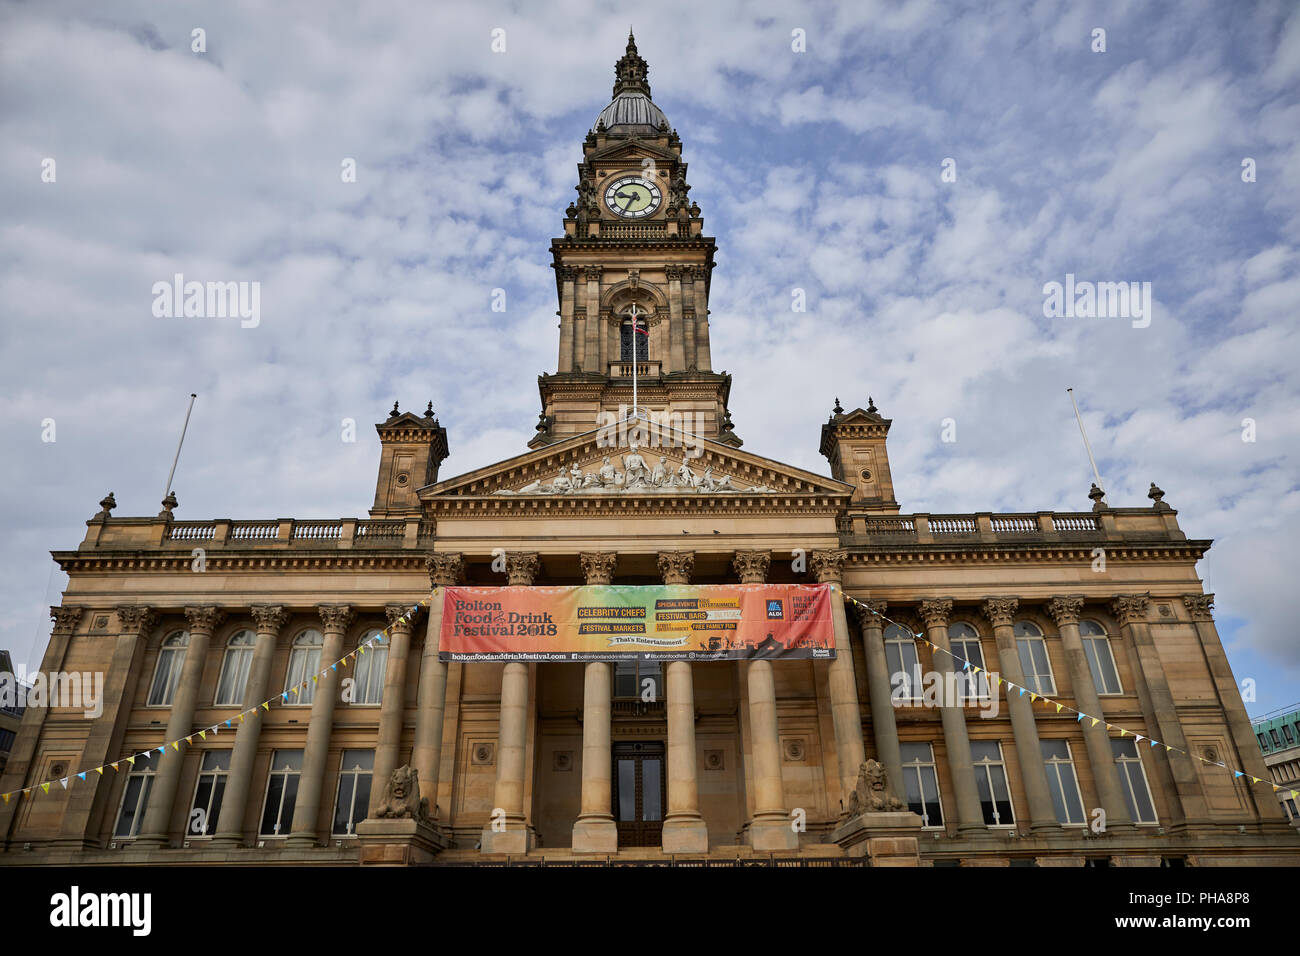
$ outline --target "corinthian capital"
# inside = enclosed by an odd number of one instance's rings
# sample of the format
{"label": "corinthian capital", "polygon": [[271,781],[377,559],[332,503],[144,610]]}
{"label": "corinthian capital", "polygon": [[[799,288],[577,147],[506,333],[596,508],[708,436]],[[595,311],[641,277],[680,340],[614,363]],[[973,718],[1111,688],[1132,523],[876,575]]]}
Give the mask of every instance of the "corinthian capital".
{"label": "corinthian capital", "polygon": [[348,605],[319,605],[317,609],[325,631],[341,633],[345,631],[355,618],[355,613],[352,607]]}
{"label": "corinthian capital", "polygon": [[78,623],[84,612],[83,608],[76,606],[51,606],[50,615],[54,623],[53,628],[53,634],[71,634]]}
{"label": "corinthian capital", "polygon": [[208,605],[204,606],[187,606],[184,611],[188,624],[188,628],[191,633],[196,632],[210,634],[218,627],[225,618],[225,611],[217,606]]}
{"label": "corinthian capital", "polygon": [[142,605],[124,605],[116,607],[116,613],[120,631],[125,634],[132,634],[136,636],[143,636],[156,622],[158,614],[150,607]]}
{"label": "corinthian capital", "polygon": [[1072,596],[1068,597],[1055,597],[1047,604],[1047,611],[1059,628],[1060,627],[1070,624],[1077,624],[1084,605],[1084,598],[1080,596]]}
{"label": "corinthian capital", "polygon": [[810,556],[810,562],[813,573],[819,583],[840,583],[842,579],[842,568],[847,556],[846,550],[813,550]]}
{"label": "corinthian capital", "polygon": [[991,597],[986,600],[981,610],[993,626],[1012,626],[1018,606],[1018,599],[1011,597]]}
{"label": "corinthian capital", "polygon": [[693,570],[694,553],[683,551],[658,552],[658,566],[665,584],[688,584]]}
{"label": "corinthian capital", "polygon": [[1183,596],[1183,601],[1188,610],[1191,617],[1194,621],[1213,621],[1212,611],[1215,594],[1209,594],[1189,594]]}
{"label": "corinthian capital", "polygon": [[582,267],[584,278],[588,281],[600,281],[604,271],[603,266],[597,265],[588,265]]}
{"label": "corinthian capital", "polygon": [[426,555],[426,567],[429,572],[431,587],[452,586],[462,582],[464,575],[464,562],[462,553],[434,552]]}
{"label": "corinthian capital", "polygon": [[888,607],[887,601],[876,599],[864,598],[855,603],[850,603],[850,607],[857,617],[860,628],[865,629],[869,627],[883,628],[885,623],[879,615],[886,614]]}
{"label": "corinthian capital", "polygon": [[607,585],[611,583],[617,560],[617,552],[582,552],[579,556],[586,583],[590,585]]}
{"label": "corinthian capital", "polygon": [[418,608],[415,614],[407,615],[412,609],[410,605],[394,604],[386,604],[385,611],[391,632],[404,631],[409,633],[414,619],[418,614]]}
{"label": "corinthian capital", "polygon": [[767,579],[771,561],[771,551],[736,551],[731,564],[741,583],[764,583]]}
{"label": "corinthian capital", "polygon": [[936,627],[945,627],[948,623],[953,604],[952,599],[934,599],[921,602],[919,613],[927,628]]}
{"label": "corinthian capital", "polygon": [[507,583],[512,586],[528,586],[533,584],[540,566],[540,555],[536,552],[507,552],[506,559]]}
{"label": "corinthian capital", "polygon": [[278,634],[279,630],[287,621],[289,617],[289,612],[279,605],[254,605],[250,609],[255,625],[255,629],[259,634],[268,633],[273,635]]}
{"label": "corinthian capital", "polygon": [[1122,625],[1146,621],[1149,604],[1149,595],[1122,595],[1114,598],[1111,605],[1113,613]]}

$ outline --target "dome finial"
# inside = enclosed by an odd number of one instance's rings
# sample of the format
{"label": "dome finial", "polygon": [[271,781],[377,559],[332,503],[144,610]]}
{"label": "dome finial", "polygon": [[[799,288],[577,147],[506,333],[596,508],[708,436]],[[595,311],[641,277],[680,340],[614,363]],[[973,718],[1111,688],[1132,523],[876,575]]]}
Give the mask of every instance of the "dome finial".
{"label": "dome finial", "polygon": [[615,67],[616,77],[613,92],[614,98],[623,92],[635,91],[650,96],[650,88],[647,80],[648,68],[645,60],[639,56],[630,26],[628,41],[624,56],[617,62]]}

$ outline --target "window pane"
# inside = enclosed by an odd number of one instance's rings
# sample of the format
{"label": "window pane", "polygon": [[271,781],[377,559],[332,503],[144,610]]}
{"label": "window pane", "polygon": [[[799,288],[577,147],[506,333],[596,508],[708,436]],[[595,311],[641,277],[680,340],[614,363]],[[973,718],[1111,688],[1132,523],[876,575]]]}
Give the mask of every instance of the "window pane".
{"label": "window pane", "polygon": [[615,666],[614,684],[615,682],[614,696],[624,698],[637,696],[637,670],[635,661],[618,661]]}
{"label": "window pane", "polygon": [[336,796],[336,807],[332,827],[332,833],[343,835],[351,833],[350,825],[352,821],[352,801],[355,789],[356,778],[354,774],[344,773],[339,778]]}
{"label": "window pane", "polygon": [[114,830],[114,836],[124,837],[133,835],[135,831],[137,812],[139,808],[141,790],[145,783],[145,775],[131,774],[128,779],[117,824]]}
{"label": "window pane", "polygon": [[230,750],[213,750],[211,751],[206,751],[203,756],[201,770],[205,772],[222,771],[228,771],[231,752]]}
{"label": "window pane", "polygon": [[1058,766],[1065,805],[1067,813],[1063,819],[1058,814],[1058,820],[1063,823],[1079,824],[1084,822],[1084,812],[1075,774],[1072,764],[1063,763]]}
{"label": "window pane", "polygon": [[660,803],[661,789],[661,774],[662,764],[658,758],[648,758],[642,761],[642,821],[656,821],[662,818]]}
{"label": "window pane", "polygon": [[1044,739],[1039,741],[1044,760],[1053,758],[1070,760],[1070,753],[1068,745],[1065,740],[1054,740]]}
{"label": "window pane", "polygon": [[148,704],[155,706],[166,706],[171,704],[173,690],[183,651],[170,649],[164,649],[160,654],[153,684],[151,688]]}
{"label": "window pane", "polygon": [[1110,742],[1113,755],[1117,758],[1124,757],[1132,757],[1136,758],[1136,745],[1134,741],[1121,738],[1111,738]]}
{"label": "window pane", "polygon": [[636,821],[635,800],[635,761],[630,759],[619,759],[618,764],[618,803],[619,821]]}
{"label": "window pane", "polygon": [[358,770],[367,771],[373,770],[374,756],[374,750],[351,749],[343,751],[342,766],[345,771],[354,771]]}
{"label": "window pane", "polygon": [[997,741],[979,741],[971,740],[970,745],[973,760],[978,761],[983,760],[1000,761],[1001,757],[1000,748]]}
{"label": "window pane", "polygon": [[259,832],[264,835],[274,835],[281,800],[284,788],[285,777],[281,774],[272,774],[269,779],[264,812]]}
{"label": "window pane", "polygon": [[932,754],[931,745],[927,743],[901,743],[900,747],[902,763],[917,761],[928,763],[932,761]]}

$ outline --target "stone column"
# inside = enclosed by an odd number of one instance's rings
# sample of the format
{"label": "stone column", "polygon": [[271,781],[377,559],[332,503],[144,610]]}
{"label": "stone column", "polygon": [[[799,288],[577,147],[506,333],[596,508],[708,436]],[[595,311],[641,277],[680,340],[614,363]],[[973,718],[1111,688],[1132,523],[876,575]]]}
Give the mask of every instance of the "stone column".
{"label": "stone column", "polygon": [[325,673],[314,682],[313,700],[295,808],[287,845],[298,847],[314,847],[319,837],[317,827],[336,698],[338,674],[330,665],[342,658],[343,636],[356,616],[349,605],[319,605],[317,610],[323,624],[323,640],[320,664]]}
{"label": "stone column", "polygon": [[[522,662],[508,660],[503,667],[500,702],[497,753],[497,772],[494,791],[493,819],[483,831],[481,845],[482,853],[524,854],[533,846],[532,834],[528,828],[524,805],[529,686],[528,665]],[[531,586],[540,565],[540,558],[536,552],[509,552],[506,556],[508,586]],[[499,832],[493,828],[505,825]]]}
{"label": "stone column", "polygon": [[602,266],[584,266],[583,273],[587,287],[585,342],[585,352],[583,362],[583,372],[597,372],[603,375],[608,372],[602,352],[602,326],[600,300],[600,282],[603,272]]}
{"label": "stone column", "polygon": [[243,826],[264,711],[259,705],[268,700],[270,673],[279,632],[290,616],[282,606],[258,605],[251,608],[256,634],[254,650],[241,711],[250,711],[238,725],[217,830],[212,842],[214,846],[237,846],[243,842]]}
{"label": "stone column", "polygon": [[389,780],[400,764],[400,745],[405,713],[405,691],[412,622],[406,616],[409,606],[389,603],[384,609],[388,623],[388,650],[368,813],[369,818],[383,800]]}
{"label": "stone column", "polygon": [[[0,775],[0,793],[21,789],[27,784],[33,757],[41,737],[41,729],[48,713],[48,708],[28,706],[25,711],[4,774]],[[81,606],[50,606],[49,613],[54,622],[50,639],[41,661],[40,671],[46,674],[64,669],[62,665],[75,630],[84,612]],[[7,802],[0,801],[0,850],[7,844],[20,799],[13,798]],[[32,786],[42,781],[31,780]]]}
{"label": "stone column", "polygon": [[[663,849],[665,853],[705,853],[708,849],[707,827],[699,810],[697,774],[698,762],[694,731],[695,713],[691,664],[686,661],[670,661],[666,670],[667,750],[668,811],[663,826]],[[694,552],[671,551],[658,553],[658,565],[665,584],[688,584],[694,561]]]}
{"label": "stone column", "polygon": [[893,705],[891,678],[883,635],[883,622],[880,616],[887,612],[887,602],[864,598],[861,602],[870,610],[859,610],[858,615],[863,642],[874,737],[878,759],[885,766],[891,791],[906,803],[906,793],[902,774],[901,749]]}
{"label": "stone column", "polygon": [[[204,667],[213,631],[224,619],[224,611],[214,606],[185,607],[189,636],[180,677],[174,693],[165,739],[167,743],[189,736],[193,730],[193,718]],[[168,846],[170,837],[170,825],[184,752],[168,748],[160,757],[137,844],[141,846]]]}
{"label": "stone column", "polygon": [[[1005,696],[1019,761],[1022,783],[1028,804],[1030,828],[1034,830],[1050,830],[1059,828],[1049,789],[1030,696],[1008,688]],[[1014,630],[1014,617],[1019,601],[1011,597],[989,597],[984,603],[983,612],[993,627],[1000,669],[1004,680],[1010,680],[1020,687],[1025,686]],[[997,693],[999,689],[993,685],[989,693]]]}
{"label": "stone column", "polygon": [[560,322],[559,353],[557,367],[557,373],[572,372],[574,364],[574,311],[576,282],[578,271],[575,266],[556,266],[561,288],[560,303]]}
{"label": "stone column", "polygon": [[676,372],[686,370],[682,291],[682,279],[684,267],[677,265],[667,265],[664,270],[668,281],[670,315],[669,320],[669,361],[665,364],[664,371]]}
{"label": "stone column", "polygon": [[426,558],[432,592],[424,646],[422,651],[417,699],[417,713],[411,764],[417,774],[421,795],[429,798],[430,814],[435,821],[438,817],[438,789],[440,778],[447,681],[447,665],[438,657],[445,596],[442,589],[459,583],[463,579],[464,565],[462,553],[435,553]]}
{"label": "stone column", "polygon": [[[140,678],[140,664],[148,634],[158,619],[152,608],[141,605],[123,605],[116,609],[119,632],[105,676],[101,716],[92,722],[79,764],[84,767],[101,766],[118,755],[129,719],[135,689]],[[101,777],[94,781],[89,774],[86,779],[93,785],[72,788],[60,828],[60,838],[52,845],[83,849],[100,849],[99,824],[107,808],[110,785]],[[0,784],[0,792],[10,789]]]}
{"label": "stone column", "polygon": [[866,760],[855,674],[842,585],[842,567],[847,553],[837,550],[818,550],[811,553],[811,567],[819,583],[829,583],[832,589],[832,608],[836,645],[836,658],[830,662],[828,675],[842,800],[847,808],[848,796],[855,788],[860,765]]}
{"label": "stone column", "polygon": [[708,299],[706,285],[709,274],[709,268],[704,266],[695,266],[692,273],[695,298],[695,316],[696,360],[700,371],[711,371],[711,353],[708,314]]}
{"label": "stone column", "polygon": [[[1239,766],[1253,776],[1271,783],[1272,778],[1265,764],[1242,700],[1240,691],[1229,665],[1212,616],[1214,594],[1188,594],[1181,598],[1191,618],[1213,679],[1237,753]],[[1260,790],[1250,785],[1247,790],[1258,815],[1270,821],[1275,821],[1284,815],[1272,790]]]}
{"label": "stone column", "polygon": [[[573,852],[614,853],[618,848],[617,824],[612,813],[612,735],[611,728],[612,666],[607,661],[589,661],[584,666],[583,739],[580,814],[573,828],[571,846]],[[616,552],[585,552],[579,555],[587,585],[609,585],[618,559]]]}
{"label": "stone column", "polygon": [[1133,670],[1139,702],[1145,715],[1149,733],[1159,741],[1176,749],[1170,752],[1156,746],[1156,761],[1164,765],[1173,782],[1175,793],[1170,795],[1169,806],[1184,823],[1204,822],[1209,814],[1196,767],[1187,753],[1187,744],[1162,664],[1151,637],[1147,618],[1149,595],[1117,596],[1112,603],[1113,613],[1120,623],[1122,635],[1133,649],[1136,660]]}
{"label": "stone column", "polygon": [[[1079,627],[1079,617],[1084,604],[1083,596],[1053,598],[1046,608],[1057,625],[1077,707],[1082,713],[1102,717],[1102,709],[1092,673],[1082,643]],[[1107,830],[1132,826],[1132,821],[1104,723],[1095,725],[1087,719],[1080,722],[1099,799],[1106,816]]]}
{"label": "stone column", "polygon": [[[959,831],[983,831],[985,827],[976,784],[963,706],[951,703],[940,708],[948,763],[953,785]],[[923,600],[919,612],[925,624],[928,641],[941,648],[933,654],[935,672],[944,678],[944,687],[952,687],[952,680],[946,676],[954,672],[947,631],[952,605],[951,599]]]}

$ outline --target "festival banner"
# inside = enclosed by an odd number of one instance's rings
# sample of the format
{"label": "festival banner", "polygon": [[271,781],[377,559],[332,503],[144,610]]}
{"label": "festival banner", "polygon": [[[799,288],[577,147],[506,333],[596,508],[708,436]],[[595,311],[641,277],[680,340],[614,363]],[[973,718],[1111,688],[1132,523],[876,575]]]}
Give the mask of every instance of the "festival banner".
{"label": "festival banner", "polygon": [[831,585],[740,584],[732,585],[605,585],[562,587],[447,587],[440,634],[440,658],[445,661],[507,660],[542,661],[693,660],[834,658],[835,646]]}

